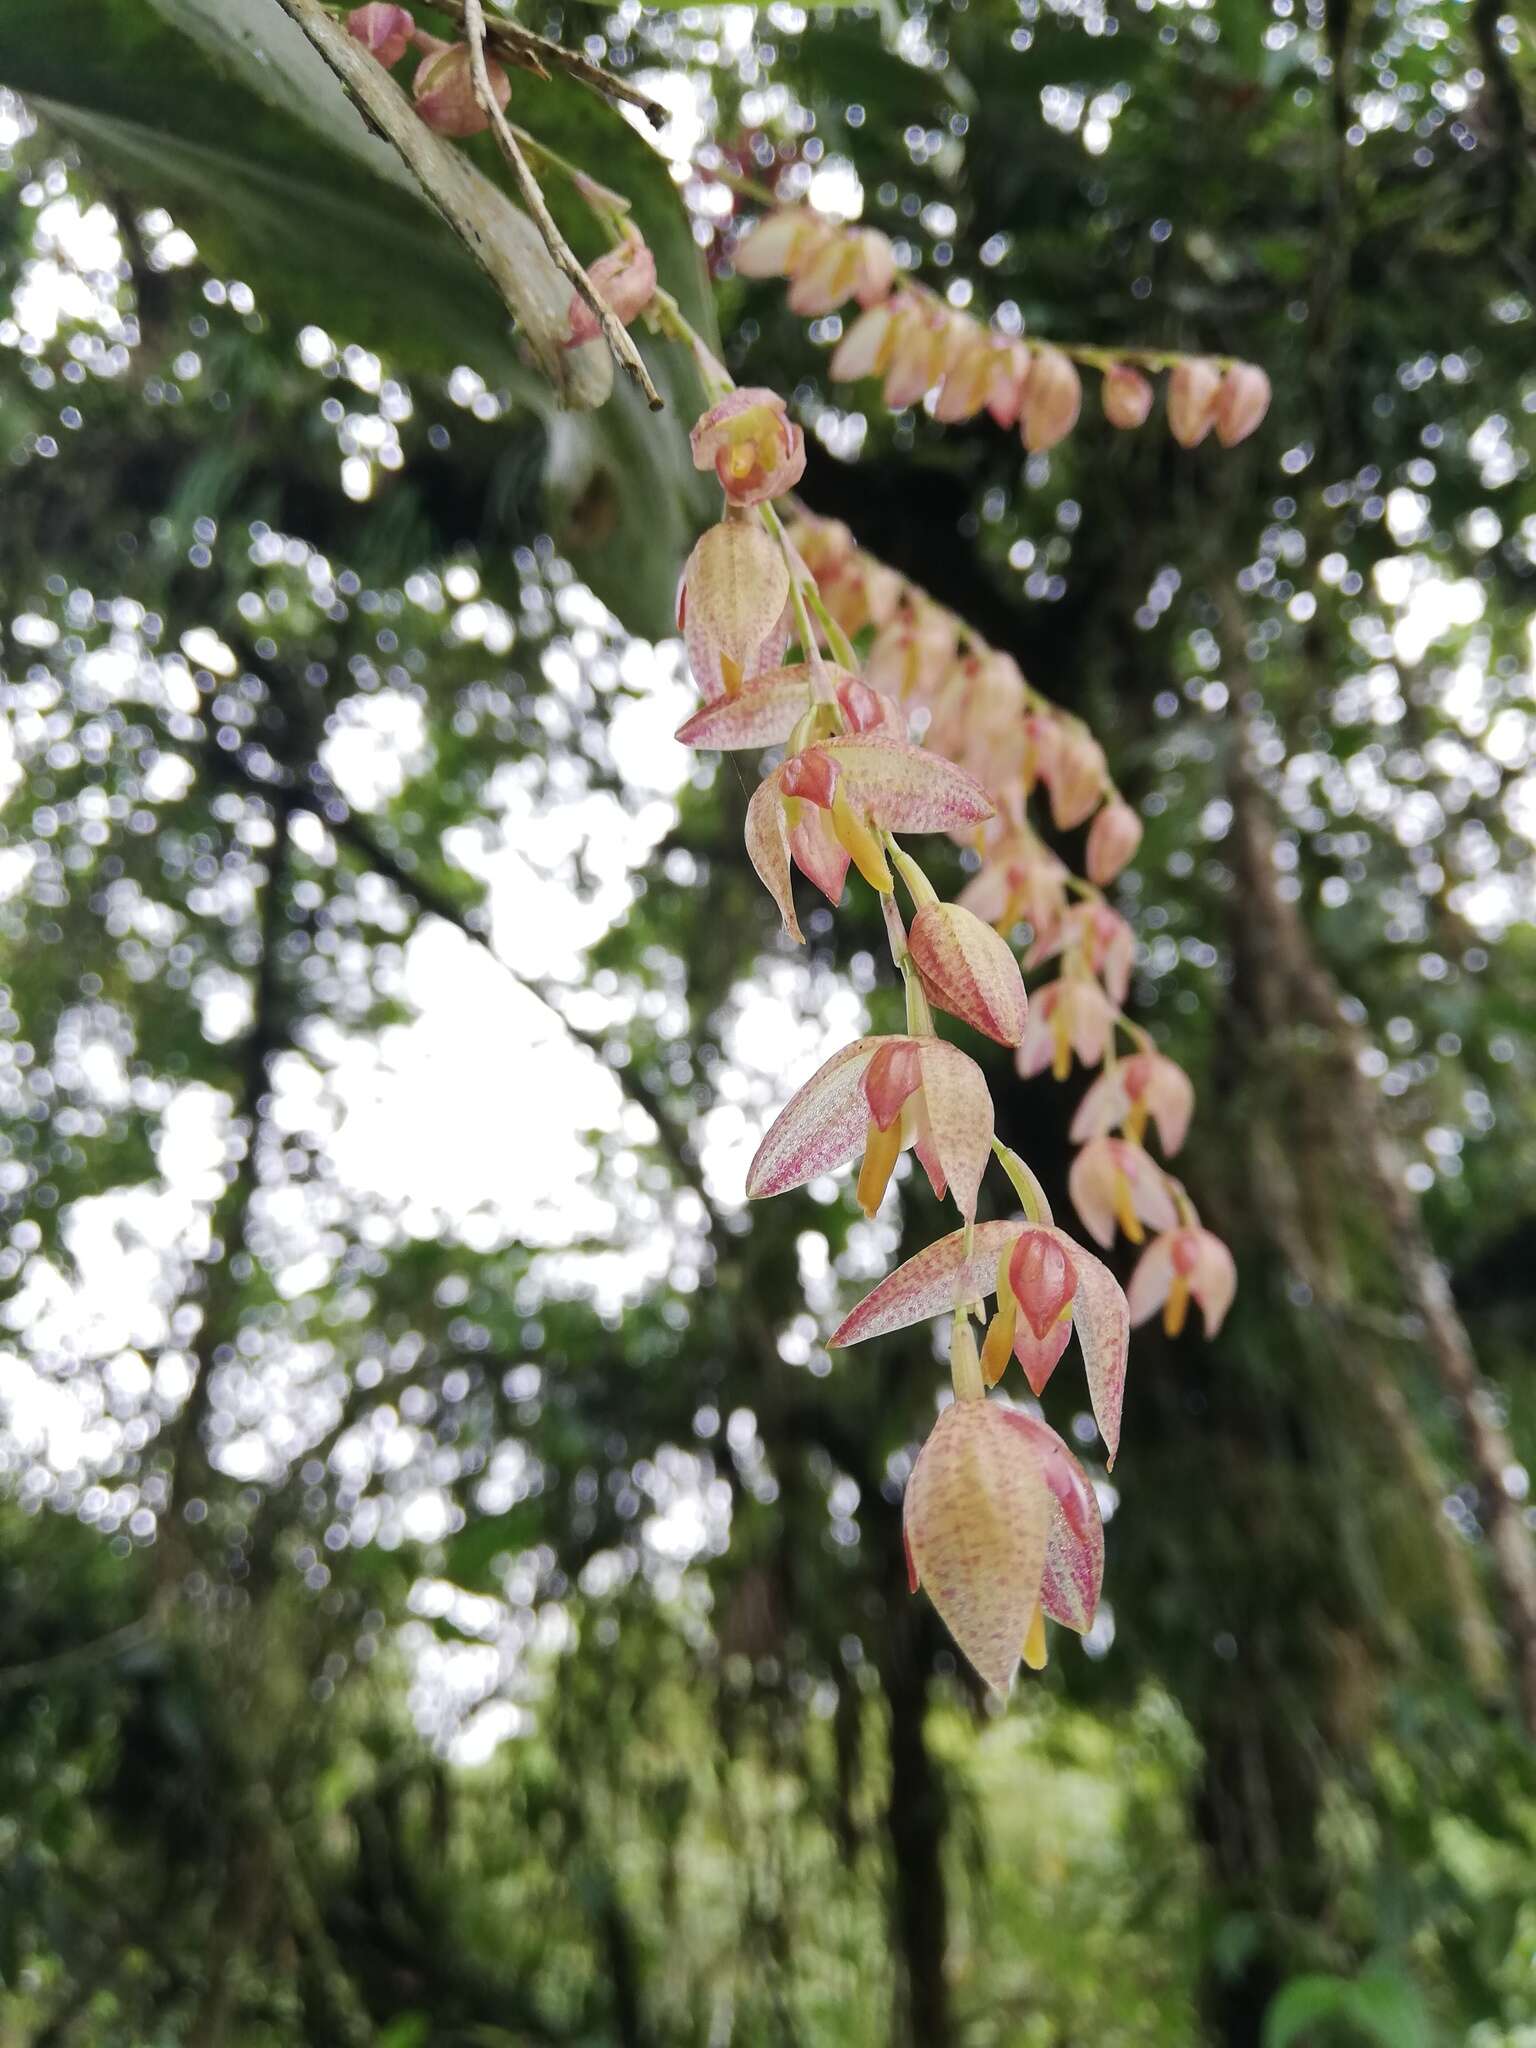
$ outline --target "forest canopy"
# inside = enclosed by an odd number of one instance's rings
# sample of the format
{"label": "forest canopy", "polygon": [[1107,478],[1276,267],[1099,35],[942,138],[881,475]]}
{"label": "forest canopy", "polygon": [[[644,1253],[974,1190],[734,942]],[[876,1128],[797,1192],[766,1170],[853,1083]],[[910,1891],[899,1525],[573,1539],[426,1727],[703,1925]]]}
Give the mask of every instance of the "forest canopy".
{"label": "forest canopy", "polygon": [[330,5],[320,0],[6,0],[0,63],[0,2038],[35,2048],[761,2044],[919,2048],[1527,2048],[1536,2038],[1536,1510],[1530,1505],[1536,816],[1536,67],[1528,24],[1489,0],[904,0],[833,6]]}

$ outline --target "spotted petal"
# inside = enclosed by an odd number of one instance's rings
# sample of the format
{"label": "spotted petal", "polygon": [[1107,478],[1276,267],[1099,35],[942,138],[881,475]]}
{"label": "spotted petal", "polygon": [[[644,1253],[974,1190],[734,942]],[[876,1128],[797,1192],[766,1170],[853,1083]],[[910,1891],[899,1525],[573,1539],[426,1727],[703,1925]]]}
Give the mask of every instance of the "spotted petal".
{"label": "spotted petal", "polygon": [[922,1038],[917,1041],[929,1138],[951,1192],[963,1218],[973,1220],[979,1187],[990,1154],[994,1121],[991,1096],[981,1069],[963,1052],[939,1038]]}
{"label": "spotted petal", "polygon": [[770,778],[759,785],[749,802],[745,826],[746,847],[753,867],[779,909],[786,934],[799,944],[805,942],[794,911],[791,883],[789,831],[776,783]]}
{"label": "spotted petal", "polygon": [[857,1156],[865,1143],[871,1112],[862,1085],[867,1068],[886,1038],[862,1037],[832,1056],[792,1097],[765,1135],[747,1172],[746,1193],[755,1200],[799,1187],[820,1174],[836,1171]]}
{"label": "spotted petal", "polygon": [[887,734],[867,733],[823,742],[823,749],[846,776],[850,794],[878,825],[894,831],[948,831],[982,822],[994,815],[994,806],[979,782],[940,756]]}
{"label": "spotted petal", "polygon": [[780,548],[756,521],[735,516],[707,530],[698,540],[685,568],[683,622],[690,663],[696,680],[708,699],[731,694],[741,681],[777,664],[784,643],[780,637],[790,594],[789,571]]}
{"label": "spotted petal", "polygon": [[[766,671],[749,681],[735,697],[708,703],[689,717],[674,735],[680,742],[691,747],[724,750],[762,748],[783,743],[812,703],[811,674],[809,664],[799,663]],[[828,671],[834,678],[843,672]]]}
{"label": "spotted petal", "polygon": [[829,1342],[833,1348],[855,1344],[949,1312],[959,1302],[977,1301],[996,1290],[998,1259],[1026,1227],[1021,1220],[986,1222],[975,1227],[971,1256],[967,1259],[964,1252],[964,1232],[955,1232],[922,1250],[889,1275],[845,1319]]}
{"label": "spotted petal", "polygon": [[1052,1509],[1040,1598],[1046,1613],[1065,1626],[1083,1634],[1093,1624],[1102,1585],[1104,1550],[1102,1520],[1095,1489],[1079,1461],[1056,1433],[1043,1422],[1016,1409],[1002,1409],[1010,1425],[1030,1438],[1041,1460],[1043,1474],[1052,1496]]}
{"label": "spotted petal", "polygon": [[1076,1265],[1078,1284],[1072,1306],[1072,1318],[1083,1357],[1092,1409],[1112,1465],[1118,1449],[1131,1319],[1125,1295],[1115,1277],[1101,1261],[1063,1233],[1056,1233]]}
{"label": "spotted petal", "polygon": [[1027,1000],[1018,964],[1009,945],[991,926],[959,904],[932,902],[917,910],[909,937],[911,954],[931,1001],[1003,1045],[1018,1046],[1023,1038],[1027,1020]]}
{"label": "spotted petal", "polygon": [[913,1468],[904,1499],[903,1522],[912,1569],[964,1655],[994,1692],[1007,1692],[1040,1594],[1052,1524],[1053,1499],[1033,1437],[1011,1425],[1007,1410],[990,1401],[959,1401],[941,1413]]}

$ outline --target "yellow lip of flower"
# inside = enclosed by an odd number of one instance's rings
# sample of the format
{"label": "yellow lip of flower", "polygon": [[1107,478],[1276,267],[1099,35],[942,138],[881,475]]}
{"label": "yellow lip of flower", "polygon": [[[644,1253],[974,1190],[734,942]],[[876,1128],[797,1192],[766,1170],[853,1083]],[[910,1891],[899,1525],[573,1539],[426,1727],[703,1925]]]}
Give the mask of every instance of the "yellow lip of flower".
{"label": "yellow lip of flower", "polygon": [[1165,1303],[1162,1320],[1165,1334],[1170,1340],[1180,1335],[1186,1319],[1190,1297],[1189,1283],[1185,1276],[1175,1271]]}
{"label": "yellow lip of flower", "polygon": [[1117,1170],[1115,1176],[1115,1219],[1120,1229],[1129,1242],[1136,1244],[1143,1242],[1144,1232],[1140,1219],[1135,1209],[1130,1181],[1125,1173]]}
{"label": "yellow lip of flower", "polygon": [[988,1328],[981,1355],[983,1376],[988,1386],[996,1385],[1003,1375],[1013,1350],[1018,1307],[1009,1277],[1009,1268],[1013,1246],[1009,1242],[1000,1253],[997,1270],[997,1310]]}
{"label": "yellow lip of flower", "polygon": [[884,1131],[873,1119],[869,1123],[865,1149],[856,1191],[859,1206],[867,1218],[873,1218],[882,1202],[902,1146],[904,1117],[898,1115]]}
{"label": "yellow lip of flower", "polygon": [[1047,1648],[1042,1605],[1036,1602],[1021,1650],[1022,1661],[1032,1670],[1042,1670],[1047,1664]]}
{"label": "yellow lip of flower", "polygon": [[835,835],[866,881],[881,894],[892,894],[894,884],[879,838],[865,819],[855,812],[848,801],[840,778],[833,794],[831,813]]}

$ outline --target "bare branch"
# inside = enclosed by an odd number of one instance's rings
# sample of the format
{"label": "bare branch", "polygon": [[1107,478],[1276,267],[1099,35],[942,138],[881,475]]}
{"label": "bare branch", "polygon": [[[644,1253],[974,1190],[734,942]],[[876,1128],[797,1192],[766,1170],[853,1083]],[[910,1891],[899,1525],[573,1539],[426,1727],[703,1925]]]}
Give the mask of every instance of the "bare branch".
{"label": "bare branch", "polygon": [[653,410],[662,410],[664,402],[651,380],[632,337],[598,293],[549,212],[543,193],[527,162],[519,142],[491,88],[485,53],[486,24],[481,0],[464,0],[464,16],[475,94],[518,185],[523,201],[542,235],[550,256],[593,312],[615,358],[637,384]]}
{"label": "bare branch", "polygon": [[[485,19],[486,43],[508,62],[542,77],[557,69],[610,101],[634,106],[658,130],[670,119],[667,109],[641,90],[612,74],[582,54],[511,22],[492,16]],[[467,0],[433,0],[436,7],[462,23],[467,20]]]}

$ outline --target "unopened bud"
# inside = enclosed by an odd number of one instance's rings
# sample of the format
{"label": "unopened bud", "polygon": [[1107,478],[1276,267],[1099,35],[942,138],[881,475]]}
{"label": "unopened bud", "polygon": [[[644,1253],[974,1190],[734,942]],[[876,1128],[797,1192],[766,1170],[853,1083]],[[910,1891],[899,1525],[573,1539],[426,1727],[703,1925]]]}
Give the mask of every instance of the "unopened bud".
{"label": "unopened bud", "polygon": [[1082,393],[1080,377],[1073,363],[1062,351],[1048,344],[1035,350],[1022,400],[1021,431],[1025,448],[1031,452],[1042,452],[1057,444],[1071,432],[1080,414]]}
{"label": "unopened bud", "polygon": [[1101,393],[1102,408],[1107,421],[1117,429],[1134,429],[1140,427],[1148,416],[1153,400],[1153,389],[1148,379],[1137,370],[1126,364],[1112,364],[1104,374]]}
{"label": "unopened bud", "polygon": [[392,68],[405,53],[417,28],[411,13],[402,5],[385,4],[385,0],[370,0],[370,4],[355,8],[346,18],[346,30],[386,68]]}
{"label": "unopened bud", "polygon": [[1225,447],[1232,447],[1255,431],[1266,415],[1271,397],[1270,380],[1263,370],[1254,365],[1239,363],[1229,368],[1222,381],[1215,403],[1215,423],[1218,440]]}
{"label": "unopened bud", "polygon": [[[418,116],[435,132],[453,138],[464,138],[483,131],[489,124],[489,118],[477,99],[468,45],[454,44],[428,55],[418,68],[411,86]],[[504,109],[510,100],[510,82],[502,65],[487,57],[486,70],[496,104]]]}
{"label": "unopened bud", "polygon": [[1192,448],[1204,439],[1213,423],[1213,414],[1222,376],[1214,362],[1203,358],[1186,358],[1178,363],[1170,376],[1167,397],[1167,413],[1170,432],[1181,447]]}
{"label": "unopened bud", "polygon": [[1096,815],[1088,835],[1086,861],[1088,879],[1099,887],[1108,887],[1135,856],[1143,835],[1142,822],[1134,810],[1121,799],[1116,798],[1104,806]]}

